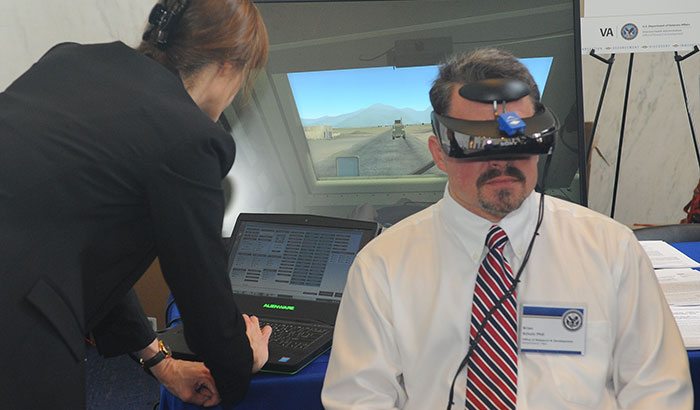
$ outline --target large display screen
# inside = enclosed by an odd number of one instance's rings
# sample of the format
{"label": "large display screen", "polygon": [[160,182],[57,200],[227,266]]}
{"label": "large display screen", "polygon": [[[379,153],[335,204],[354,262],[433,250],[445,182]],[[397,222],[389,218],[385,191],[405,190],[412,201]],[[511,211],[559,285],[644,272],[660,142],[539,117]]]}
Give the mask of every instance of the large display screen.
{"label": "large display screen", "polygon": [[[550,194],[585,204],[585,149],[582,103],[579,24],[579,1],[551,0],[485,2],[476,0],[404,1],[256,1],[269,32],[270,50],[266,71],[269,89],[283,114],[285,125],[295,141],[305,140],[316,181],[390,178],[433,179],[442,174],[434,165],[426,143],[430,134],[428,91],[437,73],[437,66],[453,55],[487,47],[496,47],[513,53],[530,67],[540,87],[543,103],[553,110],[562,124],[546,183]],[[540,160],[540,172],[546,161]]]}
{"label": "large display screen", "polygon": [[[429,98],[429,91],[438,73],[438,65],[410,67],[379,67],[288,73],[288,79],[309,147],[316,174],[319,178],[343,176],[338,158],[358,158],[355,172],[346,172],[347,176],[376,176],[417,175],[440,172],[432,163],[432,158],[426,147],[428,138],[431,133],[430,116],[432,109]],[[521,58],[533,76],[542,95],[544,92],[553,57]],[[392,161],[367,160],[377,155],[377,147],[388,141],[389,134],[393,140],[400,139],[407,143],[398,147],[404,151]],[[348,138],[356,142],[346,148]]]}

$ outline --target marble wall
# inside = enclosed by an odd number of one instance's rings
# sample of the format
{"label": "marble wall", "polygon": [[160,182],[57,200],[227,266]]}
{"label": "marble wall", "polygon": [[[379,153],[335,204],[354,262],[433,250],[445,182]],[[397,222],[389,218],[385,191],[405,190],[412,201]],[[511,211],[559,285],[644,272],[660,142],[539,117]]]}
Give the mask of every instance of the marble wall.
{"label": "marble wall", "polygon": [[[634,55],[631,77],[627,115],[625,123],[614,218],[625,224],[644,223],[675,223],[685,216],[681,209],[690,199],[700,176],[700,170],[684,102],[678,71],[673,53],[639,53]],[[595,149],[592,155],[589,195],[589,207],[607,215],[611,213],[624,98],[630,55],[621,54],[615,57],[595,136]],[[584,108],[586,121],[594,120],[605,76],[607,65],[586,54],[583,59]],[[691,111],[697,133],[700,119],[700,52],[681,63]]]}
{"label": "marble wall", "polygon": [[[674,223],[683,217],[682,207],[690,198],[700,175],[685,109],[676,66],[672,52],[635,54],[614,217],[622,223]],[[62,41],[97,42],[120,40],[132,46],[137,44],[153,0],[73,0],[66,2],[51,0],[26,0],[18,1],[0,0],[0,91],[4,89],[54,44]],[[596,134],[596,148],[592,157],[588,207],[610,215],[624,95],[629,55],[618,55],[614,64]],[[607,66],[587,54],[583,59],[585,114],[586,121],[593,121]],[[700,120],[700,52],[682,63],[693,118]]]}

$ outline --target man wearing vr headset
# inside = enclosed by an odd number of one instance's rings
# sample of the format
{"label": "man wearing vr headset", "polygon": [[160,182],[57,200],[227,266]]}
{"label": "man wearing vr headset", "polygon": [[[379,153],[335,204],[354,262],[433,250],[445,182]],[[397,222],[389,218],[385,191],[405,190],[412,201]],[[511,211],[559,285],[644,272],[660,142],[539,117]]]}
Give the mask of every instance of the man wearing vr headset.
{"label": "man wearing vr headset", "polygon": [[437,167],[449,176],[444,198],[429,208],[403,220],[371,242],[357,256],[350,273],[336,323],[333,348],[322,395],[326,409],[431,409],[450,408],[523,409],[618,408],[691,409],[693,398],[686,351],[650,263],[631,231],[613,220],[578,205],[536,193],[538,154],[551,153],[558,125],[555,115],[539,103],[539,91],[529,72],[513,55],[499,50],[486,49],[455,57],[443,65],[429,95],[435,112],[429,146]]}

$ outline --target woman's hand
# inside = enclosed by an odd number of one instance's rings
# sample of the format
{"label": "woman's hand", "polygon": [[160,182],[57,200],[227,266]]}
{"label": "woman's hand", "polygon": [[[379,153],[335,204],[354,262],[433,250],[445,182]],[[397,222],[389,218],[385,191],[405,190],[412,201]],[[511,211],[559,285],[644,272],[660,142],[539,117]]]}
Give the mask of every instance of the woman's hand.
{"label": "woman's hand", "polygon": [[168,391],[184,402],[195,404],[199,406],[211,407],[220,403],[221,399],[212,376],[208,368],[202,362],[195,362],[166,358],[156,365],[150,368],[151,372]]}
{"label": "woman's hand", "polygon": [[267,361],[269,356],[268,347],[269,340],[272,330],[270,326],[266,326],[262,329],[260,329],[259,319],[255,316],[249,316],[243,313],[243,317],[246,324],[246,333],[249,339],[250,345],[253,352],[253,365],[252,372],[254,373],[260,370]]}

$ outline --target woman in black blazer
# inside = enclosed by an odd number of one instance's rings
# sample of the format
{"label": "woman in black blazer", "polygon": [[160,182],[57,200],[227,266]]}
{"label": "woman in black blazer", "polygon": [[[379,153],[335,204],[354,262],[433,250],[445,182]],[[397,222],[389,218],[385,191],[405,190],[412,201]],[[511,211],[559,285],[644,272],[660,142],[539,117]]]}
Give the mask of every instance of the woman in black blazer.
{"label": "woman in black blazer", "polygon": [[[70,43],[56,45],[0,95],[0,325],[4,335],[0,339],[0,400],[11,408],[51,408],[70,409],[85,408],[84,335],[91,331],[101,353],[107,357],[134,351],[156,378],[181,399],[201,405],[232,404],[242,399],[252,374],[266,362],[270,328],[259,329],[257,319],[238,315],[226,271],[226,254],[220,237],[225,205],[220,183],[234,162],[234,139],[214,122],[242,87],[249,87],[267,59],[267,33],[252,0],[171,0],[155,5],[142,43],[136,51],[120,42],[86,45]],[[188,344],[204,359],[204,365],[165,358],[132,288],[156,256],[185,323]]]}

